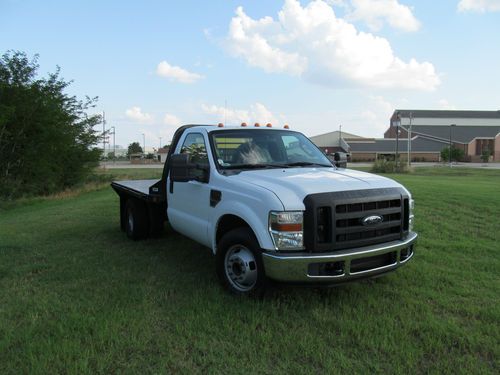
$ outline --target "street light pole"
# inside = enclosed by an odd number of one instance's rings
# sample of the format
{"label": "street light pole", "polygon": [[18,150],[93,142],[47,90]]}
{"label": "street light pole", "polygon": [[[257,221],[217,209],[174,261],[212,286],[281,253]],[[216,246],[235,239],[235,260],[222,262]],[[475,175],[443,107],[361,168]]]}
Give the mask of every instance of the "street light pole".
{"label": "street light pole", "polygon": [[409,130],[407,127],[408,143],[408,157],[407,164],[408,162],[408,167],[411,167],[411,142],[412,124],[412,112],[410,112],[409,115]]}
{"label": "street light pole", "polygon": [[396,168],[398,167],[399,151],[399,128],[401,120],[399,112],[396,112],[396,117],[395,122],[393,119],[393,125],[395,125],[396,129],[396,141],[395,160]]}
{"label": "street light pole", "polygon": [[159,149],[162,147],[162,141],[161,143],[162,137],[159,137],[160,142]]}
{"label": "street light pole", "polygon": [[456,126],[456,124],[452,124],[450,125],[449,138],[449,163],[450,169],[452,166],[452,127]]}

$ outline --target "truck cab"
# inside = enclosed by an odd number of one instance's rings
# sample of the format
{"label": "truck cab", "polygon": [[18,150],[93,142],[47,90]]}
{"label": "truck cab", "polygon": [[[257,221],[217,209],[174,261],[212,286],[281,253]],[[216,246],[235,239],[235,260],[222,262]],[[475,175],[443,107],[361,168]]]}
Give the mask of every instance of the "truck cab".
{"label": "truck cab", "polygon": [[216,271],[223,285],[234,294],[252,294],[264,289],[268,280],[329,285],[361,278],[379,276],[404,264],[412,258],[417,234],[413,232],[413,201],[408,190],[398,183],[388,178],[336,166],[304,134],[286,129],[254,127],[185,126],[176,131],[161,181],[123,181],[111,184],[120,197],[122,227],[132,239],[140,239],[160,230],[167,219],[174,230],[211,249],[216,258]]}

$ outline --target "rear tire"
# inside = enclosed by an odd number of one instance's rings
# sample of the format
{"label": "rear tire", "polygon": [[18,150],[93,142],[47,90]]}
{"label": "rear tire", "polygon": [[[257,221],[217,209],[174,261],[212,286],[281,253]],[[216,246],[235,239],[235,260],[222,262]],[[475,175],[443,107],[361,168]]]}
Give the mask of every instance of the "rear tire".
{"label": "rear tire", "polygon": [[228,232],[223,236],[218,245],[216,257],[216,271],[221,284],[230,292],[237,295],[262,295],[265,289],[267,282],[259,244],[252,231],[248,228],[238,228]]}
{"label": "rear tire", "polygon": [[143,239],[147,237],[149,233],[149,221],[147,212],[147,208],[144,203],[134,199],[129,199],[126,203],[126,207],[125,218],[126,232],[128,237],[134,240],[138,240]]}

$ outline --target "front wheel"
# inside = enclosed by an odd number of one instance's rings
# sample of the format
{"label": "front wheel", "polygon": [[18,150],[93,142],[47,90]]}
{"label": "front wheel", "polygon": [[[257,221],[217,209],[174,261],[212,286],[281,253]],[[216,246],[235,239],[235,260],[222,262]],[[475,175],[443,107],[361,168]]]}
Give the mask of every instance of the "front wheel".
{"label": "front wheel", "polygon": [[266,278],[259,245],[252,231],[248,228],[238,228],[225,234],[219,242],[216,257],[216,262],[217,274],[223,286],[231,292],[240,295],[253,295],[263,291],[266,283]]}

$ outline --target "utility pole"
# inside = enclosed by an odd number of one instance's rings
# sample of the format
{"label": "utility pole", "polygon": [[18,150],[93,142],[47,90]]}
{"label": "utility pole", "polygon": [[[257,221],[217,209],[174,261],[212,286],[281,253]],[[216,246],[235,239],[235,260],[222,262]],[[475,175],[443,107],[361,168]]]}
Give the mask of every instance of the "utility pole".
{"label": "utility pole", "polygon": [[115,136],[115,127],[113,126],[111,127],[113,130],[111,134],[113,135],[113,164],[115,164],[116,155],[116,151]]}
{"label": "utility pole", "polygon": [[105,146],[106,142],[106,138],[105,121],[105,112],[103,111],[102,121],[103,129],[102,135],[103,139],[103,156],[102,154],[103,162],[103,169],[105,169],[105,154],[106,150]]}
{"label": "utility pole", "polygon": [[145,156],[146,151],[145,142],[145,135],[146,134],[142,133],[143,139],[143,155]]}
{"label": "utility pole", "polygon": [[161,143],[162,137],[159,137],[160,142],[159,149],[162,148],[162,141]]}
{"label": "utility pole", "polygon": [[342,142],[341,144],[342,136],[342,125],[339,125],[339,148],[342,148]]}
{"label": "utility pole", "polygon": [[409,130],[407,127],[408,143],[408,158],[407,163],[408,161],[408,167],[412,166],[411,165],[411,142],[412,124],[412,118],[413,120],[412,112],[410,112],[409,115]]}
{"label": "utility pole", "polygon": [[449,138],[449,163],[450,169],[452,166],[452,127],[455,127],[456,125],[457,124],[452,124],[450,125]]}
{"label": "utility pole", "polygon": [[399,128],[401,120],[399,112],[396,112],[396,118],[393,122],[396,128],[396,141],[395,160],[396,168],[398,167],[399,151]]}

